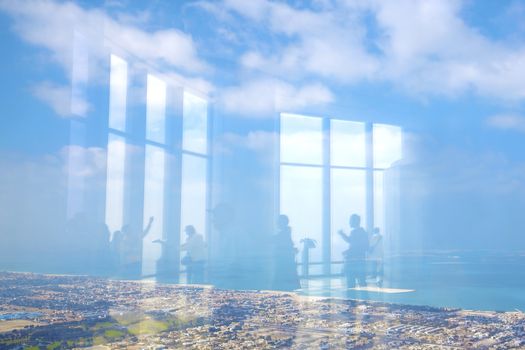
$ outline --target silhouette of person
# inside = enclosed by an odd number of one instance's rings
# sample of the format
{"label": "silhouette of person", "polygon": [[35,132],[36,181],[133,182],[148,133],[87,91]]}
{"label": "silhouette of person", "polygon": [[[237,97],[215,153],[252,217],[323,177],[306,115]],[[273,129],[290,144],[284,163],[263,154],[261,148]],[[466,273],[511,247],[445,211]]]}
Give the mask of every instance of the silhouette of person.
{"label": "silhouette of person", "polygon": [[150,217],[148,224],[143,230],[133,228],[131,225],[125,225],[122,229],[123,239],[122,244],[123,254],[122,258],[123,270],[124,275],[128,277],[140,277],[142,270],[143,238],[149,233],[155,217]]}
{"label": "silhouette of person", "polygon": [[356,286],[356,278],[360,287],[366,286],[366,254],[369,248],[368,236],[365,230],[360,225],[360,216],[356,214],[352,214],[349,219],[349,223],[351,230],[350,235],[346,235],[342,230],[337,231],[341,237],[349,244],[349,248],[343,253],[345,257],[344,268],[348,288],[352,288]]}
{"label": "silhouette of person", "polygon": [[376,280],[377,285],[380,287],[382,286],[383,278],[383,237],[380,232],[380,228],[374,228],[374,229],[370,238],[370,245],[368,255],[368,257],[372,264],[372,275]]}
{"label": "silhouette of person", "polygon": [[187,275],[187,282],[191,284],[199,284],[204,282],[204,268],[206,257],[206,245],[202,235],[196,232],[196,231],[193,225],[187,225],[184,230],[187,236],[185,243],[181,245],[181,250],[186,251],[186,255],[182,260],[183,265],[186,265]]}
{"label": "silhouette of person", "polygon": [[294,290],[300,288],[300,284],[297,271],[297,267],[295,257],[297,250],[294,246],[291,235],[291,228],[289,225],[289,218],[285,215],[279,215],[277,222],[277,233],[273,238],[273,279],[272,288],[276,290]]}

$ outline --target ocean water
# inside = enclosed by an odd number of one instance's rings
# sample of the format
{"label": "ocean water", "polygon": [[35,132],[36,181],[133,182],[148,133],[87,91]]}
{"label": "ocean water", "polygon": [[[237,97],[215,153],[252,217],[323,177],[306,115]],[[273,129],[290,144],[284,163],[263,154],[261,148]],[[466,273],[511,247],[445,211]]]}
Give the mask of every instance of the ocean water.
{"label": "ocean water", "polygon": [[[344,279],[337,277],[333,278],[320,278],[303,281],[303,289],[300,293],[305,295],[365,299],[407,304],[479,310],[504,311],[525,311],[525,256],[517,254],[511,255],[484,253],[454,253],[396,257],[385,260],[385,274],[383,288],[400,289],[400,292],[392,291],[388,293],[379,291],[347,290]],[[375,286],[374,280],[368,279],[369,286]]]}
{"label": "ocean water", "polygon": [[[511,254],[488,252],[446,252],[448,253],[417,254],[394,257],[385,260],[385,273],[383,287],[395,290],[386,292],[376,291],[348,290],[342,277],[315,277],[301,282],[303,288],[298,293],[303,295],[373,300],[396,303],[477,310],[502,311],[512,311],[519,310],[525,312],[525,254]],[[59,268],[54,268],[43,263],[38,265],[28,263],[27,265],[0,265],[0,269],[14,271],[28,271],[40,273],[65,273]],[[374,287],[376,281],[369,279],[369,286]]]}

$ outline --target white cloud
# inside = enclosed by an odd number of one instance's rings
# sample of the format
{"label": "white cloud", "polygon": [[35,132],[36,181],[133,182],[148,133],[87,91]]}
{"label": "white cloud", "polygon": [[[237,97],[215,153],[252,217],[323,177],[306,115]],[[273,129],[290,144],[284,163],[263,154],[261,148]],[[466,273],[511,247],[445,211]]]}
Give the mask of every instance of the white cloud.
{"label": "white cloud", "polygon": [[[77,116],[85,116],[91,107],[88,102],[81,98],[75,98],[73,102],[71,98],[71,88],[68,86],[64,86],[53,83],[52,82],[44,81],[33,86],[32,91],[35,96],[50,106],[57,115],[61,117],[72,117],[72,110],[75,111]],[[76,104],[72,107],[72,103]]]}
{"label": "white cloud", "polygon": [[[162,65],[179,68],[194,72],[201,72],[208,68],[207,64],[198,57],[195,44],[190,36],[176,29],[165,29],[149,32],[132,25],[133,21],[128,16],[119,21],[109,16],[106,12],[96,9],[85,9],[71,2],[61,2],[49,0],[33,0],[23,1],[1,0],[0,9],[9,14],[14,19],[13,30],[28,42],[46,49],[50,51],[54,59],[69,69],[71,58],[74,31],[79,32],[88,37],[91,53],[103,57],[106,53],[105,45],[122,50],[143,60]],[[142,23],[144,15],[139,13],[137,22]]]}
{"label": "white cloud", "polygon": [[334,100],[332,93],[328,88],[320,84],[310,84],[297,87],[291,84],[276,80],[270,79],[251,80],[241,85],[225,89],[220,96],[220,102],[226,111],[250,117],[272,117],[276,111],[287,110],[291,111],[299,109],[327,104]]}
{"label": "white cloud", "polygon": [[241,63],[247,67],[288,76],[292,74],[314,74],[323,78],[328,78],[338,82],[354,82],[358,80],[371,78],[378,69],[378,59],[366,51],[364,44],[364,32],[354,16],[344,17],[336,11],[315,11],[304,9],[299,10],[283,3],[265,1],[261,0],[246,2],[229,0],[224,2],[231,10],[258,22],[262,26],[268,26],[271,32],[285,36],[289,41],[285,45],[274,43],[276,50],[270,54],[264,55],[256,51],[248,51],[241,58]]}
{"label": "white cloud", "polygon": [[500,114],[496,115],[486,118],[486,124],[490,127],[497,129],[506,130],[512,130],[520,132],[525,133],[525,117],[519,115],[511,114]]}
{"label": "white cloud", "polygon": [[458,1],[429,0],[425,1],[401,0],[396,2],[374,2],[373,8],[378,25],[384,33],[380,40],[380,46],[384,55],[380,77],[417,94],[439,94],[453,96],[470,91],[486,96],[507,99],[520,99],[525,97],[525,90],[521,83],[525,76],[525,51],[521,48],[511,47],[482,35],[478,30],[468,25],[461,17],[464,2]]}
{"label": "white cloud", "polygon": [[277,138],[277,134],[270,132],[259,130],[257,131],[252,131],[245,135],[242,135],[234,133],[227,133],[222,136],[222,143],[236,148],[240,146],[257,152],[268,152],[268,150],[274,147]]}
{"label": "white cloud", "polygon": [[422,96],[442,95],[452,97],[471,92],[486,97],[507,100],[521,100],[525,98],[525,46],[522,42],[512,43],[486,36],[465,21],[462,16],[467,2],[452,0],[414,0],[382,1],[374,0],[325,2],[316,5],[316,11],[306,8],[297,8],[283,2],[256,0],[252,1],[224,0],[223,4],[232,12],[252,21],[260,28],[267,27],[266,34],[275,39],[271,50],[265,45],[248,49],[240,59],[241,64],[248,68],[261,70],[283,76],[318,78],[337,83],[356,84],[364,81],[387,82],[411,94]]}
{"label": "white cloud", "polygon": [[[252,160],[257,160],[270,166],[275,162],[274,153],[276,143],[279,137],[277,133],[261,130],[248,132],[247,134],[243,134],[228,132],[221,135],[215,142],[214,149],[216,153],[226,157],[236,154],[241,150],[247,151],[249,153]],[[268,186],[267,179],[262,182],[262,186]]]}
{"label": "white cloud", "polygon": [[[23,40],[46,51],[52,62],[59,64],[72,82],[71,87],[47,81],[35,85],[31,90],[36,97],[50,106],[59,117],[85,116],[90,108],[89,103],[78,89],[86,89],[88,83],[107,84],[105,72],[108,67],[110,53],[116,53],[129,61],[131,75],[140,69],[162,71],[166,79],[206,94],[213,90],[213,85],[204,78],[188,76],[211,71],[209,65],[198,56],[196,46],[191,36],[176,29],[162,29],[154,31],[147,31],[142,29],[150,18],[150,13],[142,12],[134,14],[116,13],[113,17],[103,10],[83,8],[74,3],[49,0],[30,0],[24,1],[0,0],[0,10],[10,15],[13,21],[12,28]],[[76,62],[84,67],[73,67],[73,55],[80,54],[81,60],[83,52],[88,53],[90,61]],[[75,70],[83,69],[81,81],[75,75]],[[145,90],[139,86],[129,86],[132,91]],[[129,101],[143,101],[143,97]],[[76,91],[72,100],[72,90]]]}
{"label": "white cloud", "polygon": [[63,147],[60,151],[60,155],[62,160],[64,173],[71,177],[79,177],[84,178],[102,175],[105,174],[106,162],[106,150],[99,147],[86,147],[75,145],[69,145]]}
{"label": "white cloud", "polygon": [[276,90],[276,105],[279,110],[288,110],[288,111],[306,108],[330,103],[334,101],[334,97],[329,89],[323,85],[317,83],[301,86],[297,88],[291,84],[285,83],[278,83]]}

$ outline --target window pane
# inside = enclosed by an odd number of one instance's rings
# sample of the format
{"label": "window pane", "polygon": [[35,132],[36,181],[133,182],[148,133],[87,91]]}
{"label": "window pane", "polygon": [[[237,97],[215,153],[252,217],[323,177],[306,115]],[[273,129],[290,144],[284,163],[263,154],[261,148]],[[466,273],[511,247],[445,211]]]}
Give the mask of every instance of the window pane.
{"label": "window pane", "polygon": [[125,131],[126,125],[126,114],[127,92],[127,63],[117,56],[111,55],[110,90],[109,113],[109,127],[121,131]]}
{"label": "window pane", "polygon": [[402,131],[400,127],[382,124],[373,124],[373,138],[374,168],[389,168],[393,163],[402,158]]}
{"label": "window pane", "polygon": [[281,116],[281,141],[280,150],[281,162],[286,162],[312,164],[322,164],[322,118],[308,117],[297,115],[283,113]]}
{"label": "window pane", "polygon": [[207,101],[201,98],[185,92],[183,100],[183,149],[189,151],[205,154],[207,153],[207,116],[208,112],[207,110],[208,106]]}
{"label": "window pane", "polygon": [[374,227],[378,227],[381,232],[385,232],[385,212],[384,207],[385,209],[384,194],[384,171],[374,171]]}
{"label": "window pane", "polygon": [[106,200],[106,223],[111,233],[121,229],[123,225],[123,220],[125,168],[125,154],[126,146],[124,138],[122,137],[110,134],[108,139],[107,156]]}
{"label": "window pane", "polygon": [[74,32],[73,57],[71,71],[71,111],[72,115],[83,117],[87,116],[90,107],[88,100],[87,92],[89,81],[89,54],[88,43],[85,38],[76,31]]}
{"label": "window pane", "polygon": [[331,120],[331,165],[343,166],[364,167],[366,162],[365,149],[365,127],[364,123],[339,120]]}
{"label": "window pane", "polygon": [[[285,214],[289,217],[292,230],[292,237],[296,248],[302,251],[302,245],[299,241],[304,238],[310,238],[317,241],[316,248],[310,249],[310,262],[320,262],[322,258],[322,168],[317,168],[290,166],[281,166],[281,179],[280,200],[281,214]],[[298,254],[297,261],[300,262],[300,254]]]}
{"label": "window pane", "polygon": [[[357,214],[361,216],[361,226],[364,227],[366,223],[366,172],[363,170],[339,169],[331,169],[331,215],[332,243],[331,252],[333,261],[341,261],[343,258],[343,251],[348,250],[348,245],[336,232],[341,229],[347,234],[350,232],[349,223],[349,217],[353,214]],[[341,270],[335,270],[334,273],[339,273]]]}
{"label": "window pane", "polygon": [[165,123],[166,101],[166,84],[161,80],[151,75],[147,75],[147,110],[146,133],[146,138],[149,140],[161,143],[165,143]]}
{"label": "window pane", "polygon": [[81,151],[86,143],[86,124],[77,120],[72,120],[70,126],[70,145],[66,148],[68,179],[67,192],[67,217],[72,218],[77,214],[86,211],[85,203],[86,187],[86,178],[85,173],[86,169],[89,169],[88,164],[87,153]]}
{"label": "window pane", "polygon": [[198,233],[206,237],[206,191],[207,159],[189,155],[183,155],[182,174],[181,203],[181,242],[185,242],[186,238],[184,231],[184,227],[188,225],[193,225]]}
{"label": "window pane", "polygon": [[144,197],[144,213],[143,220],[145,226],[152,216],[154,221],[148,234],[143,240],[143,265],[142,274],[148,275],[156,273],[156,263],[161,254],[161,248],[159,244],[151,242],[157,239],[163,239],[164,188],[165,166],[165,151],[161,148],[149,145],[146,145],[145,162]]}

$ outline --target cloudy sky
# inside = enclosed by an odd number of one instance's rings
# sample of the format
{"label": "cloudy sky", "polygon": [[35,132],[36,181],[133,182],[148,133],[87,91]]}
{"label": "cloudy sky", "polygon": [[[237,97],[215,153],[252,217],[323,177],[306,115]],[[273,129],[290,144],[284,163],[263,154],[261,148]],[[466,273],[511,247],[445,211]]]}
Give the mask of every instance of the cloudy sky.
{"label": "cloudy sky", "polygon": [[[525,116],[525,0],[395,0],[305,0],[271,1],[267,0],[119,1],[0,0],[0,41],[3,53],[0,57],[2,100],[0,138],[1,161],[12,171],[2,176],[12,176],[17,169],[27,169],[28,164],[61,164],[68,169],[63,152],[84,152],[95,171],[101,162],[101,146],[96,139],[88,140],[88,148],[74,149],[69,143],[69,120],[87,115],[96,108],[97,101],[74,98],[71,86],[75,73],[72,64],[76,38],[80,35],[87,44],[92,60],[90,76],[94,89],[103,84],[107,52],[123,52],[166,76],[211,97],[230,118],[265,120],[274,117],[275,110],[396,124],[403,127],[417,154],[421,169],[446,176],[429,180],[436,189],[471,186],[469,192],[492,186],[508,192],[523,187]],[[247,135],[224,135],[230,140],[265,145],[264,130],[253,130]]]}
{"label": "cloudy sky", "polygon": [[[521,1],[402,0],[398,1],[353,0],[271,1],[256,0],[127,2],[123,1],[63,1],[41,0],[16,1],[2,0],[0,6],[1,43],[5,53],[1,58],[4,126],[2,147],[36,152],[55,151],[60,147],[60,138],[53,137],[65,124],[63,119],[70,117],[73,39],[76,31],[88,36],[90,53],[102,62],[106,47],[125,51],[200,91],[213,95],[224,109],[233,113],[254,118],[267,118],[276,104],[280,110],[311,112],[345,118],[391,121],[418,129],[455,131],[481,148],[487,137],[497,140],[506,151],[511,151],[515,139],[524,133],[523,101],[525,96],[525,3]],[[78,111],[89,112],[89,101],[79,101]]]}

